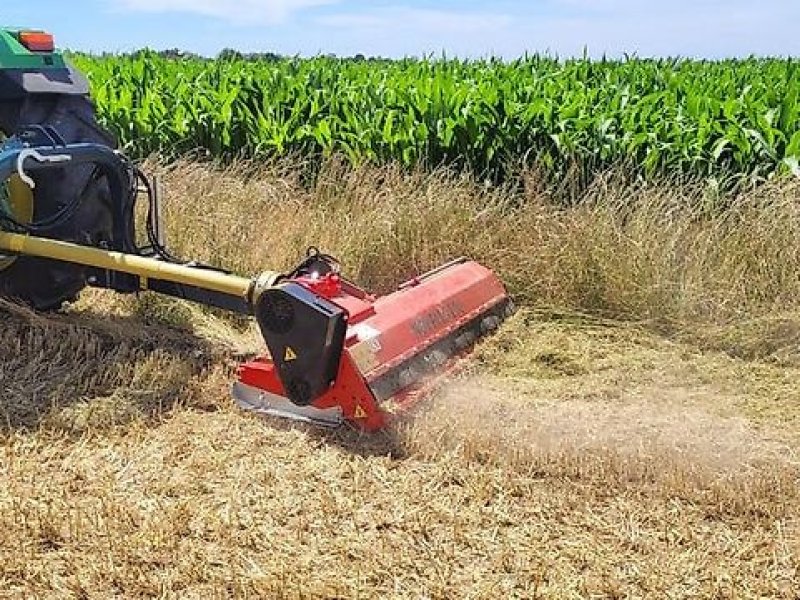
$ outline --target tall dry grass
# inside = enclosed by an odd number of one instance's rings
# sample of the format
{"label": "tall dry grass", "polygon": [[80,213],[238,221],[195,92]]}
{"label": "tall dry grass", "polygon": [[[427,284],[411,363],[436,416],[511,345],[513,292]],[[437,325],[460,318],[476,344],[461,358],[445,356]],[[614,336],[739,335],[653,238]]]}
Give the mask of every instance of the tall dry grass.
{"label": "tall dry grass", "polygon": [[238,164],[221,171],[196,163],[180,162],[169,166],[149,165],[163,180],[167,196],[166,211],[171,241],[178,253],[223,265],[243,273],[290,266],[313,244],[340,257],[349,275],[377,291],[386,291],[403,279],[460,254],[474,257],[496,270],[519,301],[634,320],[697,322],[716,324],[798,308],[800,299],[800,181],[782,180],[731,198],[719,198],[703,185],[639,184],[621,181],[613,176],[599,177],[584,197],[571,207],[557,206],[533,179],[521,191],[488,187],[472,178],[446,171],[409,173],[396,167],[352,169],[333,162],[324,167],[312,186],[301,180],[301,170],[285,164],[258,168]]}

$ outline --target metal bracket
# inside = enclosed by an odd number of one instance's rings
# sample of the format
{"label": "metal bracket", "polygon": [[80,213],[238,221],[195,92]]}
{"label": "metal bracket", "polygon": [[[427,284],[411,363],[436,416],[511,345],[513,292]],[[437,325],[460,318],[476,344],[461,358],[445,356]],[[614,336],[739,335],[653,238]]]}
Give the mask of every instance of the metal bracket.
{"label": "metal bracket", "polygon": [[157,176],[152,178],[153,200],[153,221],[152,225],[157,243],[162,247],[166,247],[166,240],[164,224],[164,220],[162,212],[161,195],[161,187],[159,178]]}

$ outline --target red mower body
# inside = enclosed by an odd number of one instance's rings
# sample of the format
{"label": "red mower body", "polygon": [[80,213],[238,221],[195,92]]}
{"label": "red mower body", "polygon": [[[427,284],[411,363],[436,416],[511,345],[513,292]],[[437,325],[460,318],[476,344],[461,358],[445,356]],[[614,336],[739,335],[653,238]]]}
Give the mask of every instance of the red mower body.
{"label": "red mower body", "polygon": [[242,407],[257,412],[289,417],[331,426],[347,422],[367,431],[376,431],[386,426],[389,416],[410,407],[419,397],[414,391],[431,376],[442,371],[448,362],[470,349],[479,338],[495,330],[513,308],[503,285],[492,272],[474,261],[460,259],[407,282],[389,295],[376,298],[332,273],[317,278],[301,277],[292,281],[346,311],[347,331],[336,377],[328,389],[308,406],[298,406],[289,401],[274,363],[268,356],[261,357],[240,366],[234,396]]}

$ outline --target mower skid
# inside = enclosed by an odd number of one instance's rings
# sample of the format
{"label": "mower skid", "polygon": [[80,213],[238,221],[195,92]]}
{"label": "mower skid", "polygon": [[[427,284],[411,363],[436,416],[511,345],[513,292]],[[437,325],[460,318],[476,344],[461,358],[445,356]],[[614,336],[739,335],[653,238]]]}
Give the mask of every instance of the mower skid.
{"label": "mower skid", "polygon": [[263,415],[290,419],[304,422],[318,426],[334,428],[344,424],[343,410],[339,407],[334,407],[322,409],[311,406],[300,406],[293,404],[288,398],[239,382],[233,384],[232,393],[234,400],[242,409]]}
{"label": "mower skid", "polygon": [[[293,284],[301,286],[324,301],[324,310],[330,313],[333,305],[344,312],[347,325],[343,347],[333,338],[333,355],[340,356],[338,367],[327,389],[308,403],[296,403],[295,394],[287,394],[281,381],[285,365],[263,356],[241,366],[234,394],[240,406],[256,413],[290,417],[328,427],[348,423],[369,432],[384,428],[392,415],[405,411],[424,397],[419,391],[427,382],[445,372],[455,359],[467,353],[479,339],[494,331],[513,310],[513,306],[501,282],[491,271],[471,260],[459,259],[405,283],[391,294],[376,298],[331,273],[316,278],[302,277],[293,279]],[[306,350],[291,346],[291,355],[301,357]]]}

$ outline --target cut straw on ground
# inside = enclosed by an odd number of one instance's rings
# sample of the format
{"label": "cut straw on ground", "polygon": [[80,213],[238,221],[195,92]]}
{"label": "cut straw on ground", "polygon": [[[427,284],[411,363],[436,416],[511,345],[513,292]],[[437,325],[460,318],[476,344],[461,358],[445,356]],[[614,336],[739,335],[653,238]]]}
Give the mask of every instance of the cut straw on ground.
{"label": "cut straw on ground", "polygon": [[739,198],[715,198],[700,187],[636,185],[600,178],[582,204],[557,208],[532,182],[525,193],[486,188],[471,179],[442,172],[433,174],[329,165],[309,188],[289,163],[259,170],[244,164],[221,171],[186,161],[169,166],[149,165],[163,177],[168,231],[176,253],[248,273],[291,266],[312,243],[340,257],[348,275],[380,291],[456,255],[468,254],[491,265],[507,282],[522,308],[497,335],[483,343],[423,408],[376,437],[347,430],[330,432],[242,415],[231,405],[229,386],[238,360],[261,349],[253,326],[237,318],[146,294],[125,298],[93,290],[62,314],[41,315],[4,301],[0,331],[3,433],[0,439],[0,588],[2,597],[369,598],[797,597],[800,592],[798,362],[798,188],[795,182],[773,183]]}

